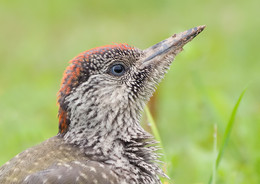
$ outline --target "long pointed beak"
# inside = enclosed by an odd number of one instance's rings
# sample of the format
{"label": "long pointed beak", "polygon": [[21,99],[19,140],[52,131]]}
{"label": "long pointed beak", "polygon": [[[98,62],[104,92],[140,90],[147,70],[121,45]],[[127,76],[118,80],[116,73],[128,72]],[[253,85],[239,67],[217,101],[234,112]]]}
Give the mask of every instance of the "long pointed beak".
{"label": "long pointed beak", "polygon": [[[202,26],[198,26],[194,28],[188,30],[174,35],[150,47],[144,50],[145,57],[143,61],[143,66],[151,62],[148,61],[154,62],[155,58],[160,57],[164,57],[170,54],[173,54],[173,56],[177,55],[180,51],[182,51],[183,46],[189,42],[205,29],[205,25]],[[160,62],[160,59],[156,59],[156,61]]]}

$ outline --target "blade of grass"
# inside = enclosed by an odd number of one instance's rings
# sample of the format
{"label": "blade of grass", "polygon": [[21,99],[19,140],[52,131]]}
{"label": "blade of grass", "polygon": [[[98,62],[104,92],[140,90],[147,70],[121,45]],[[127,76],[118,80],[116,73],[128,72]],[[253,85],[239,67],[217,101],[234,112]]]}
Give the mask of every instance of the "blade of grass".
{"label": "blade of grass", "polygon": [[[152,132],[155,138],[159,143],[160,148],[161,147],[163,155],[163,160],[164,164],[163,169],[166,175],[168,176],[167,169],[167,165],[166,167],[167,161],[167,160],[165,152],[161,139],[160,135],[154,120],[150,112],[148,107],[146,105],[145,110],[145,111],[147,118],[147,119],[150,124]],[[162,183],[167,183],[167,181],[165,181],[165,178],[162,178]]]}
{"label": "blade of grass", "polygon": [[[232,130],[234,123],[235,118],[237,111],[238,108],[243,97],[245,93],[247,88],[245,88],[240,95],[239,98],[236,103],[234,107],[230,118],[225,130],[224,137],[222,143],[220,147],[220,150],[216,159],[215,164],[215,171],[216,171],[219,165],[224,153],[224,151],[228,143],[230,136],[230,134]],[[211,184],[212,184],[212,174],[208,183]]]}
{"label": "blade of grass", "polygon": [[212,174],[212,184],[216,184],[216,161],[215,161],[217,158],[218,153],[217,152],[217,125],[215,122],[214,126],[214,130],[213,139],[214,140],[213,145],[213,152],[214,158]]}
{"label": "blade of grass", "polygon": [[149,124],[150,122],[152,132],[156,140],[160,142],[159,144],[162,146],[162,144],[159,132],[158,131],[157,127],[153,118],[150,112],[148,107],[146,105],[145,111]]}

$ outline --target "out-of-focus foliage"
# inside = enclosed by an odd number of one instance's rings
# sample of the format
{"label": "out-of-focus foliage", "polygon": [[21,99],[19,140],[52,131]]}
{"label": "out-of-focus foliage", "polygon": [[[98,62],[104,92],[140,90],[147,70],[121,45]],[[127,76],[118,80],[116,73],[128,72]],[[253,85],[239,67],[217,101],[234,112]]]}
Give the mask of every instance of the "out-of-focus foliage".
{"label": "out-of-focus foliage", "polygon": [[218,169],[217,176],[217,183],[260,183],[260,148],[259,143],[260,121],[260,75],[260,54],[259,50],[260,38],[259,0],[239,1],[209,1],[203,0],[195,1],[165,0],[159,1],[147,0],[115,1],[92,1],[82,0],[74,1],[52,0],[38,1],[0,0],[0,7],[0,153],[0,165],[8,160],[21,151],[42,141],[56,134],[58,130],[56,97],[62,73],[68,64],[69,60],[82,51],[101,45],[124,42],[141,48],[145,48],[177,32],[183,31],[195,26],[206,24],[207,28],[196,38],[190,43],[184,47],[184,51],[177,57],[166,77],[157,89],[156,111],[154,115],[167,156],[169,167],[169,174],[175,183],[207,183],[211,174],[211,170],[214,157],[213,152],[213,141],[214,123],[218,124],[218,143],[222,140],[225,127],[234,106],[242,90],[248,84],[248,89],[238,110],[229,143]]}

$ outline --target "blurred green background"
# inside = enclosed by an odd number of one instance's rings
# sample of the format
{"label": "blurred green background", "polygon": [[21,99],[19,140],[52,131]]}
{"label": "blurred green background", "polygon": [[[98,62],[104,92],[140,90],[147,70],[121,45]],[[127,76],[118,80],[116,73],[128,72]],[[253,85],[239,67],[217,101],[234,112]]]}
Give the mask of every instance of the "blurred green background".
{"label": "blurred green background", "polygon": [[156,95],[154,116],[164,145],[168,160],[169,174],[174,183],[185,183],[202,184],[207,183],[211,174],[213,159],[213,138],[214,124],[218,124],[218,146],[222,139],[224,130],[234,106],[242,90],[248,85],[248,89],[239,108],[231,138],[217,173],[217,183],[260,183],[260,84],[260,54],[259,50],[260,36],[259,0],[239,1],[221,1],[217,0],[211,1],[164,0],[158,1],[147,0],[115,1],[92,1],[80,0],[76,1],[50,0],[41,1],[37,0],[0,0],[0,7],[0,153],[0,166],[21,151],[42,141],[56,134],[58,130],[56,95],[63,72],[67,65],[69,60],[81,52],[94,47],[114,43],[127,43],[141,48],[145,48],[173,34],[198,25],[206,24],[207,28],[193,41],[187,45],[178,57],[165,78],[158,88]]}

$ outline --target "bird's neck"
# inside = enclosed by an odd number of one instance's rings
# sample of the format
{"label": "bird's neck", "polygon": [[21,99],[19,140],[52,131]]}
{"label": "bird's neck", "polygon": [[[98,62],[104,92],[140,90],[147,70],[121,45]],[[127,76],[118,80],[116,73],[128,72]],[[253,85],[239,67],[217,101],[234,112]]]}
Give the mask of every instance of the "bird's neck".
{"label": "bird's neck", "polygon": [[119,86],[116,90],[112,87],[110,88],[106,84],[106,88],[99,88],[92,91],[90,89],[86,94],[84,90],[89,88],[83,86],[66,98],[68,105],[69,127],[67,131],[63,136],[65,142],[79,147],[85,154],[87,158],[98,161],[111,166],[111,168],[119,168],[116,172],[127,175],[131,174],[137,176],[158,179],[157,174],[164,176],[163,172],[156,163],[158,157],[156,153],[156,147],[152,146],[155,142],[152,136],[143,129],[140,125],[141,113],[144,107],[144,100],[140,98],[134,99],[125,92],[124,86]]}
{"label": "bird's neck", "polygon": [[[115,168],[123,168],[123,170],[119,170],[119,175],[124,169],[125,175],[130,173],[129,167],[133,171],[138,170],[147,171],[147,178],[152,173],[157,173],[153,177],[157,178],[157,174],[164,175],[162,171],[156,163],[158,157],[155,152],[157,148],[150,145],[156,143],[153,139],[151,135],[142,128],[139,123],[141,115],[140,114],[140,108],[116,108],[106,107],[102,106],[102,115],[96,106],[90,111],[82,109],[82,112],[76,111],[70,114],[71,125],[74,128],[69,128],[68,132],[63,137],[67,143],[79,146],[85,153],[86,157],[112,166]],[[95,109],[98,111],[93,111]],[[139,173],[134,173],[138,175]]]}
{"label": "bird's neck", "polygon": [[94,155],[101,155],[107,158],[113,154],[120,154],[125,151],[124,147],[125,147],[127,143],[139,141],[143,141],[147,139],[151,139],[153,137],[143,129],[139,124],[140,120],[140,110],[136,108],[131,109],[127,108],[114,108],[102,106],[102,111],[99,111],[98,106],[90,110],[84,108],[81,112],[79,108],[78,111],[72,111],[70,114],[70,127],[67,132],[64,136],[65,142],[76,145],[85,150],[89,156]]}

